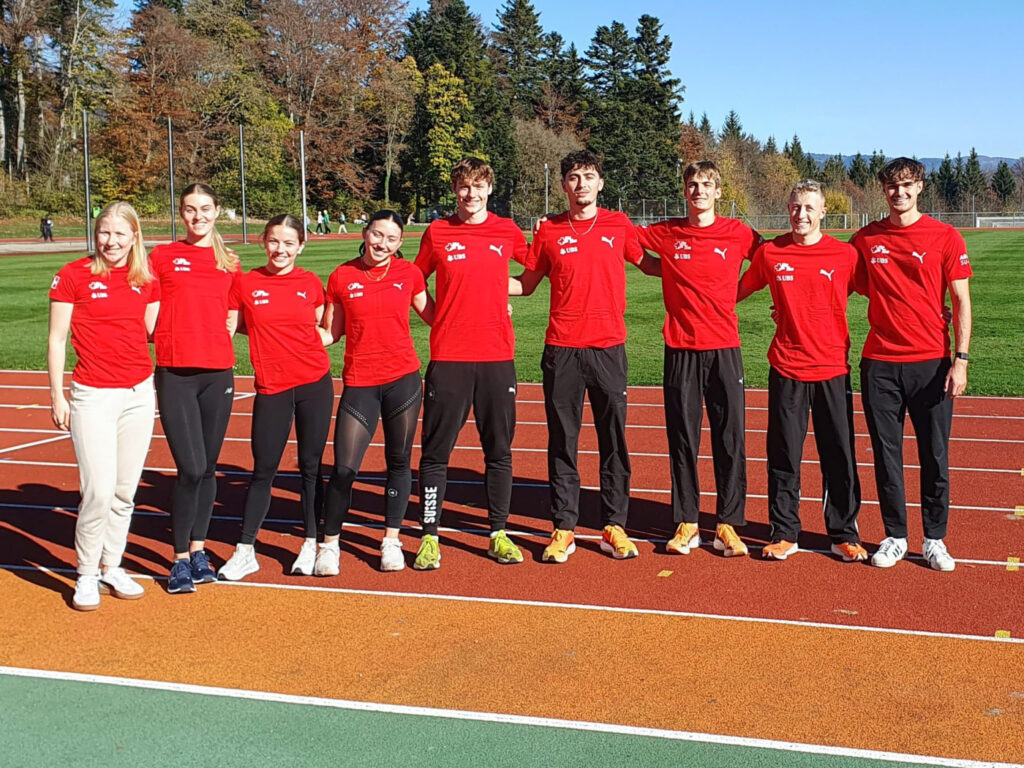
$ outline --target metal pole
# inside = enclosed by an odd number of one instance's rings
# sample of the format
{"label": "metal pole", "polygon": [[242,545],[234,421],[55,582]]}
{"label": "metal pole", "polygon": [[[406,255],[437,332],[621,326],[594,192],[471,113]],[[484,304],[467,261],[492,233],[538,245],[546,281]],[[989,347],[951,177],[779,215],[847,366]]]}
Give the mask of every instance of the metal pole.
{"label": "metal pole", "polygon": [[239,141],[240,163],[241,195],[242,220],[243,234],[243,244],[247,244],[246,192],[245,181],[244,136],[244,127],[239,123]]}
{"label": "metal pole", "polygon": [[173,152],[173,133],[172,120],[168,116],[167,120],[168,138],[168,153],[169,167],[170,189],[171,227],[171,234],[172,240],[176,240],[176,219],[177,213],[175,199],[174,169]]}
{"label": "metal pole", "polygon": [[87,110],[82,109],[83,133],[84,165],[85,189],[86,227],[86,241],[87,251],[90,255],[94,253],[94,248],[92,230],[92,210],[90,188],[89,149],[88,124],[88,115]]}
{"label": "metal pole", "polygon": [[307,202],[306,199],[306,177],[305,158],[304,131],[300,129],[300,159],[301,181],[302,211],[302,217],[303,225],[307,231],[304,235],[308,233]]}
{"label": "metal pole", "polygon": [[549,167],[548,163],[544,163],[545,179],[545,215],[550,211],[549,202]]}

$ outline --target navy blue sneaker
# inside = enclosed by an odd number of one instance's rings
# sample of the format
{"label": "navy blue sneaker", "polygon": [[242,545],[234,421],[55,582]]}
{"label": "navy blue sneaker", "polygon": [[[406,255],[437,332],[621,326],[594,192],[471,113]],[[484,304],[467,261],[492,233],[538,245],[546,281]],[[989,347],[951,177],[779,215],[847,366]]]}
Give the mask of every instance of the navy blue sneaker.
{"label": "navy blue sneaker", "polygon": [[204,550],[191,552],[189,556],[189,562],[191,570],[191,576],[193,581],[200,584],[215,582],[218,579],[216,573],[211,564]]}
{"label": "navy blue sneaker", "polygon": [[192,569],[188,560],[182,559],[175,559],[171,569],[168,581],[168,592],[172,594],[195,592],[196,588],[192,576]]}

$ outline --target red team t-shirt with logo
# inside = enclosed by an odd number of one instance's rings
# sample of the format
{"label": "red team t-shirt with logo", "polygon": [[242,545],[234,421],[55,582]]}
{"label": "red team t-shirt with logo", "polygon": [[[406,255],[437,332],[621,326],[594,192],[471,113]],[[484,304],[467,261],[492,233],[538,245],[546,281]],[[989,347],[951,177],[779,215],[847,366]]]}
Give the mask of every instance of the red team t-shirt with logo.
{"label": "red team t-shirt with logo", "polygon": [[624,261],[639,264],[644,255],[634,227],[625,214],[598,208],[597,219],[570,223],[568,213],[553,216],[543,223],[533,241],[525,265],[527,269],[547,274],[551,284],[550,318],[545,341],[550,345],[578,348],[605,348],[625,343],[626,329],[623,317],[626,306]]}
{"label": "red team t-shirt with logo", "polygon": [[160,300],[160,285],[155,279],[140,287],[128,284],[128,266],[111,269],[103,276],[92,275],[92,258],[86,257],[66,264],[54,277],[48,296],[53,301],[73,305],[70,325],[72,345],[78,357],[72,376],[73,381],[86,386],[100,388],[128,388],[136,386],[152,374],[153,366],[149,353],[144,316],[147,305]]}
{"label": "red team t-shirt with logo", "polygon": [[514,334],[507,310],[508,296],[509,261],[513,259],[522,264],[526,261],[527,245],[524,235],[512,220],[491,214],[481,224],[467,224],[455,216],[433,222],[423,235],[415,264],[427,278],[436,271],[435,319],[430,334],[431,359],[437,361],[488,362],[513,360],[514,356]]}
{"label": "red team t-shirt with logo", "polygon": [[327,302],[341,306],[344,313],[344,331],[346,338],[343,379],[347,386],[376,386],[394,381],[421,368],[411,336],[409,315],[413,297],[426,289],[423,274],[415,265],[403,259],[393,258],[387,268],[368,268],[362,258],[356,258],[337,267],[328,279]]}
{"label": "red team t-shirt with logo", "polygon": [[742,279],[744,287],[756,291],[768,286],[776,309],[777,328],[768,352],[769,363],[785,377],[806,382],[823,381],[849,373],[848,356],[850,341],[846,316],[847,300],[857,261],[857,252],[854,247],[826,235],[817,243],[807,246],[794,243],[790,233],[760,245]]}
{"label": "red team t-shirt with logo", "polygon": [[186,367],[218,370],[232,368],[235,361],[232,340],[227,328],[228,297],[233,283],[240,275],[240,268],[233,271],[219,269],[215,264],[213,247],[199,247],[180,241],[155,247],[150,254],[151,270],[160,281],[161,307],[153,336],[157,365],[168,367]]}
{"label": "red team t-shirt with logo", "polygon": [[761,241],[759,233],[738,220],[719,217],[708,227],[696,227],[684,219],[674,218],[637,229],[641,246],[661,256],[663,297],[666,309],[664,331],[666,345],[676,349],[707,350],[740,347],[738,320],[735,311],[737,285],[743,260],[750,259]]}
{"label": "red team t-shirt with logo", "polygon": [[950,331],[943,312],[949,282],[973,276],[964,240],[956,229],[925,215],[912,225],[905,227],[894,226],[888,219],[874,222],[858,231],[850,241],[860,253],[855,289],[869,297],[868,317],[870,326],[863,353],[865,358],[894,362],[917,362],[948,357],[950,348]]}
{"label": "red team t-shirt with logo", "polygon": [[285,275],[274,275],[262,266],[240,276],[233,286],[229,298],[229,308],[242,311],[249,340],[250,355],[255,375],[255,387],[258,394],[270,395],[317,381],[330,370],[329,358],[317,330],[316,310],[325,304],[324,288],[319,278],[312,272],[296,267]]}

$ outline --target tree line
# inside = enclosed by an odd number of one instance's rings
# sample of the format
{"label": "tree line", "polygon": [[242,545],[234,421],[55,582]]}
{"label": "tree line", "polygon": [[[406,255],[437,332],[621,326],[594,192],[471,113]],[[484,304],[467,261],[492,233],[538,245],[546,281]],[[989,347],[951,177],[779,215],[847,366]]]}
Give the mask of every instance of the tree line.
{"label": "tree line", "polygon": [[[817,177],[829,186],[832,213],[885,210],[872,174],[886,161],[883,152],[817,163],[794,136],[779,149],[773,136],[761,141],[745,132],[735,111],[716,129],[706,115],[682,117],[685,86],[667,67],[672,43],[657,17],[642,14],[633,29],[617,21],[597,27],[584,52],[543,26],[531,0],[507,0],[491,26],[483,23],[463,0],[434,0],[417,12],[394,0],[138,0],[126,30],[113,23],[114,0],[0,0],[0,192],[0,216],[30,209],[83,210],[82,111],[89,121],[91,192],[100,202],[127,198],[146,215],[168,210],[168,119],[174,127],[174,160],[177,180],[206,180],[223,193],[225,206],[238,207],[240,201],[238,126],[244,126],[247,208],[257,216],[295,209],[300,197],[299,130],[304,138],[309,205],[355,216],[385,205],[419,213],[451,205],[447,171],[463,155],[481,156],[492,164],[499,180],[492,199],[498,211],[523,219],[544,212],[546,163],[552,209],[561,205],[557,163],[565,153],[586,146],[605,157],[605,205],[628,207],[631,200],[680,200],[680,169],[694,159],[712,158],[720,165],[726,182],[722,201],[738,214],[779,213],[792,184],[801,177]],[[923,205],[930,210],[1021,208],[1023,160],[986,178],[973,151],[968,158],[946,159],[929,180]]]}

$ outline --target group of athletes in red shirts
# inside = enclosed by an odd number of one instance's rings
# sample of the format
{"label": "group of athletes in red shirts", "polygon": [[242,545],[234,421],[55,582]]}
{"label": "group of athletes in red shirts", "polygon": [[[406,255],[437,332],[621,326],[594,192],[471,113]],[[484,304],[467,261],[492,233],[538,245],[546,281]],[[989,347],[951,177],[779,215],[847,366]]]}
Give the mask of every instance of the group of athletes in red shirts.
{"label": "group of athletes in red shirts", "polygon": [[[627,533],[630,467],[626,436],[625,261],[662,280],[666,313],[664,387],[675,530],[666,551],[685,555],[701,545],[697,464],[703,404],[707,410],[717,495],[714,547],[728,557],[748,554],[736,528],[745,524],[744,386],[735,302],[768,286],[777,328],[770,350],[768,457],[770,537],[762,556],[782,561],[799,550],[800,465],[810,412],[823,476],[823,507],[832,553],[848,562],[868,559],[857,528],[860,497],[854,441],[846,303],[851,290],[868,295],[870,331],[861,363],[863,396],[886,535],[870,562],[889,567],[908,553],[902,446],[905,414],[913,420],[921,463],[923,558],[937,571],[956,567],[944,544],[949,509],[948,448],[953,398],[965,390],[971,319],[968,279],[972,274],[963,239],[955,230],[917,211],[925,169],[915,161],[898,157],[878,174],[891,215],[864,228],[846,245],[821,232],[826,196],[817,181],[798,182],[788,202],[791,231],[767,243],[743,222],[715,215],[722,179],[713,162],[694,162],[683,174],[689,216],[635,228],[624,214],[596,205],[603,183],[601,159],[585,149],[564,157],[560,171],[570,210],[541,220],[531,246],[513,222],[487,211],[494,173],[481,159],[462,159],[450,173],[458,212],[427,227],[414,263],[401,258],[404,220],[392,210],[375,213],[364,229],[360,256],[335,268],[325,290],[318,277],[294,264],[305,243],[305,228],[293,215],[276,216],[264,228],[267,264],[244,274],[214,228],[220,207],[212,188],[192,184],[180,198],[185,240],[155,247],[147,260],[136,214],[125,202],[106,207],[97,220],[96,255],[67,264],[53,280],[48,362],[54,423],[72,432],[83,490],[76,535],[79,575],[72,606],[94,610],[104,590],[125,598],[142,597],[143,589],[120,568],[135,493],[152,430],[154,379],[161,420],[178,472],[170,513],[175,556],[167,586],[175,594],[218,578],[204,550],[216,492],[215,469],[234,397],[232,334],[247,333],[256,386],[251,435],[254,464],[238,545],[218,576],[235,581],[260,569],[253,546],[270,504],[270,489],[294,421],[297,437],[305,537],[291,572],[326,576],[339,573],[339,539],[356,475],[379,419],[383,424],[387,470],[381,568],[390,572],[406,566],[399,534],[412,486],[410,459],[421,402],[424,415],[419,482],[422,535],[413,568],[440,568],[439,528],[451,452],[472,408],[484,456],[490,557],[506,565],[524,558],[505,530],[510,508],[517,380],[508,296],[529,295],[546,275],[551,283],[551,308],[542,361],[553,533],[541,559],[563,564],[573,552],[581,489],[577,458],[584,394],[589,396],[599,443],[602,550],[619,560],[639,554]],[[335,419],[333,474],[324,497],[320,469],[334,398],[326,347],[345,336],[344,388]],[[429,363],[423,382],[409,327],[410,306],[431,326]],[[78,357],[68,403],[63,392],[64,348],[69,328]],[[949,290],[956,344],[952,361],[945,298]],[[145,340],[151,334],[157,355],[154,378]],[[524,265],[521,275],[510,276],[511,260]],[[424,282],[435,274],[435,303]],[[316,541],[321,509],[325,536]]]}

